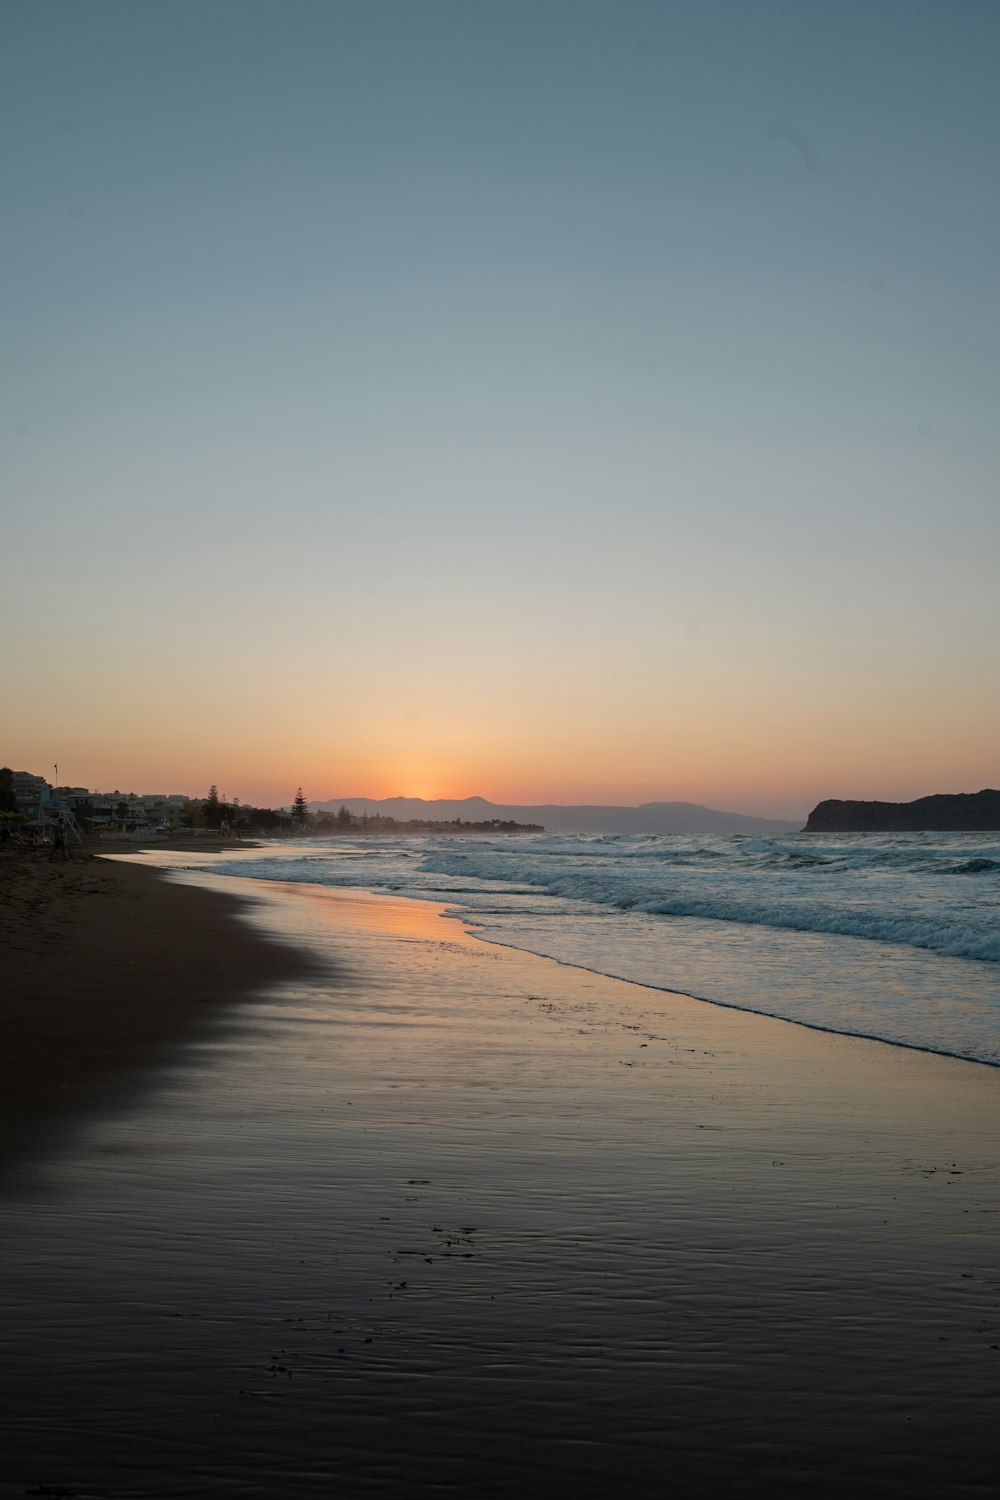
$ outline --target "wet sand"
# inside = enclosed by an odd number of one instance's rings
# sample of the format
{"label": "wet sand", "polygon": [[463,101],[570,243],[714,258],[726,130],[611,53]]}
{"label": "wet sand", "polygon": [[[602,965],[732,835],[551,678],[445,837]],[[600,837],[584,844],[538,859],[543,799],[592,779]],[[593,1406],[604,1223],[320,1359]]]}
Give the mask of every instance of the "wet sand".
{"label": "wet sand", "polygon": [[[352,893],[229,880],[230,899],[257,898],[228,934],[271,953],[268,937],[296,941],[310,966],[227,1008],[225,1027],[196,1026],[140,1091],[108,1098],[19,1176],[6,1195],[0,1291],[7,1344],[0,1495],[47,1485],[99,1496],[555,1494],[967,1496],[995,1494],[995,1415],[1000,1388],[998,1071],[838,1036],[665,995],[475,941],[430,905]],[[180,887],[127,868],[120,889],[148,891],[149,915],[178,899],[221,912],[211,875]],[[174,925],[174,961],[182,963],[187,937]]]}

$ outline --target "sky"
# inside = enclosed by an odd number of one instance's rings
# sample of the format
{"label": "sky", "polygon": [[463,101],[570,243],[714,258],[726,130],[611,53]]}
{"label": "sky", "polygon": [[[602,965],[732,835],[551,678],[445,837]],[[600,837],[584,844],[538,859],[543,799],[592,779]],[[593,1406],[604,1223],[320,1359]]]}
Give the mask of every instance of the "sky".
{"label": "sky", "polygon": [[266,806],[307,796],[479,796],[516,803],[676,800],[795,818],[825,796],[898,798],[1000,785],[998,411],[1000,356],[1000,5],[985,0],[483,0],[7,0],[0,66],[0,479],[1,761],[79,786],[203,794],[209,786]]}

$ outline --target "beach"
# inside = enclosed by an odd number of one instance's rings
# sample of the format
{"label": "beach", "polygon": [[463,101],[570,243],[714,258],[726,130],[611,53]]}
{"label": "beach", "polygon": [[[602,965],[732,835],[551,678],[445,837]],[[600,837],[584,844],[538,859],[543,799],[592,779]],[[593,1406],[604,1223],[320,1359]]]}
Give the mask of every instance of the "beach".
{"label": "beach", "polygon": [[510,1495],[525,1489],[573,1493],[962,1497],[995,1494],[995,1409],[1000,1390],[998,1070],[702,1003],[476,939],[429,901],[191,872],[170,875],[121,859],[6,869],[3,1129],[8,1152],[0,1290],[7,1339],[1,1491],[114,1496]]}

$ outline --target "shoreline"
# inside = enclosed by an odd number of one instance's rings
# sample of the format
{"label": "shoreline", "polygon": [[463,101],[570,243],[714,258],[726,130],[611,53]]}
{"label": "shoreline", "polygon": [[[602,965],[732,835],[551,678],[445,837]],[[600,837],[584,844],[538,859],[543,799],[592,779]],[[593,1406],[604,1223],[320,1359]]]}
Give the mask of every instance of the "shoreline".
{"label": "shoreline", "polygon": [[675,999],[694,1001],[698,1004],[715,1007],[738,1014],[758,1017],[833,1037],[852,1038],[886,1047],[959,1062],[993,1070],[1000,1069],[1000,1062],[959,1052],[947,1051],[921,1044],[861,1031],[848,1031],[797,1017],[785,1016],[718,998],[700,995],[691,990],[675,989],[640,979],[611,974],[584,964],[540,953],[477,932],[472,916],[459,916],[454,919],[466,924],[468,931],[477,941],[516,953],[525,953],[568,969],[590,974]]}
{"label": "shoreline", "polygon": [[[638,852],[634,868],[630,852],[568,847],[523,860],[516,841],[502,841],[481,856],[448,840],[440,848],[433,839],[412,857],[402,841],[369,851],[319,840],[315,848],[269,848],[185,857],[155,850],[145,857],[165,865],[194,864],[233,875],[339,882],[448,903],[481,937],[646,986],[828,1030],[1000,1066],[997,996],[1000,950],[989,907],[995,862],[967,859],[968,851],[937,847],[929,860],[910,851],[897,872],[895,855],[885,851],[872,863],[854,841],[842,860],[826,850],[819,870],[800,875],[795,858],[754,849],[745,870],[743,852],[712,846]],[[747,876],[763,860],[763,886]],[[676,880],[678,900],[658,900]]]}

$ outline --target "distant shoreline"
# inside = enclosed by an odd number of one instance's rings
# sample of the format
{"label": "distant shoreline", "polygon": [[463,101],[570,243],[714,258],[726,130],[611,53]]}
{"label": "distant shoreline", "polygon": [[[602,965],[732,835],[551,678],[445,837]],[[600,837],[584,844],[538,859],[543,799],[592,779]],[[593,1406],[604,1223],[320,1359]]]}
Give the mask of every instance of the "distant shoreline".
{"label": "distant shoreline", "polygon": [[683,801],[648,802],[637,806],[591,804],[497,804],[477,796],[460,799],[450,799],[339,797],[309,803],[311,811],[325,815],[336,814],[342,806],[353,816],[387,816],[402,821],[418,820],[444,823],[458,819],[475,822],[509,821],[542,826],[549,835],[606,834],[671,835],[784,834],[801,831],[804,819],[769,818],[721,810]]}

